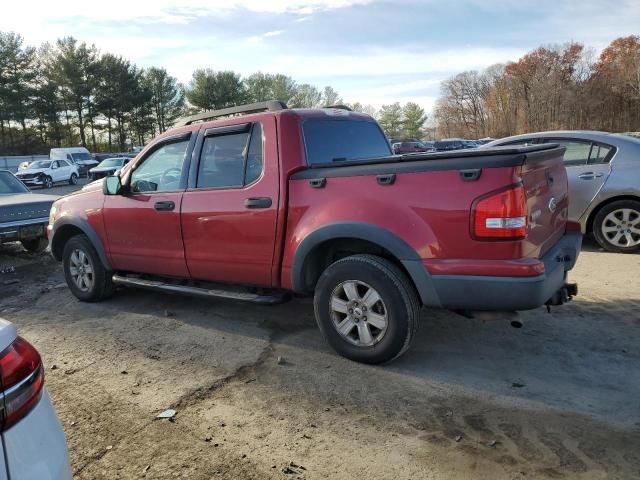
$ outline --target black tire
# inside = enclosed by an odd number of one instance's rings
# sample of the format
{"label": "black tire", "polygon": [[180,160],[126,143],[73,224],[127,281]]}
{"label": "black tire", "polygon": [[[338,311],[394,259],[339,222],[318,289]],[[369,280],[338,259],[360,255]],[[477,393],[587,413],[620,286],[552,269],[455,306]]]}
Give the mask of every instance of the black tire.
{"label": "black tire", "polygon": [[[68,240],[64,247],[63,254],[63,265],[66,282],[72,292],[79,300],[87,302],[95,302],[100,301],[112,295],[114,291],[114,287],[112,281],[113,272],[107,270],[103,265],[95,249],[89,239],[84,235],[77,235]],[[93,272],[91,287],[86,290],[81,289],[73,279],[71,271],[72,254],[77,251],[82,252],[87,258]]]}
{"label": "black tire", "polygon": [[[414,286],[404,272],[391,262],[383,258],[371,255],[356,255],[341,259],[330,265],[322,274],[316,286],[314,301],[315,317],[320,329],[330,346],[344,357],[363,363],[376,364],[390,361],[402,355],[409,347],[417,330],[421,304]],[[360,282],[375,289],[383,303],[387,319],[386,330],[378,342],[368,346],[356,345],[342,336],[338,331],[331,306],[331,297],[344,283],[350,281]]]}
{"label": "black tire", "polygon": [[43,251],[47,248],[48,244],[48,240],[45,238],[39,237],[37,238],[29,239],[25,239],[21,240],[22,247],[28,251],[32,253],[39,253]]}
{"label": "black tire", "polygon": [[49,176],[44,176],[44,179],[43,188],[49,189],[53,187],[53,181],[51,177]]}
{"label": "black tire", "polygon": [[76,185],[78,181],[78,176],[74,173],[72,173],[69,179],[69,184],[72,185]]}
{"label": "black tire", "polygon": [[[607,251],[619,253],[632,253],[640,251],[640,201],[634,200],[620,200],[611,203],[600,209],[594,218],[593,227],[593,234],[598,243]],[[620,212],[623,210],[630,211],[630,216],[628,221],[624,221],[620,214],[620,228],[618,229],[618,225],[612,222],[610,214],[614,213],[614,218],[617,215],[613,212]],[[625,235],[617,242],[614,241],[619,230]],[[609,233],[609,237],[603,230],[603,228],[617,229]],[[628,246],[623,245],[624,241],[628,243]]]}

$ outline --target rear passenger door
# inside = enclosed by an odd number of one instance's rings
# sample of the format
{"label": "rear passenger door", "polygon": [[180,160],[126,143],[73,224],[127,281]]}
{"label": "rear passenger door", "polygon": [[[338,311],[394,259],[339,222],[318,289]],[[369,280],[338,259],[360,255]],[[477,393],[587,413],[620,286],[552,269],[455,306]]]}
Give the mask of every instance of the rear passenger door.
{"label": "rear passenger door", "polygon": [[51,165],[51,177],[54,182],[59,182],[65,180],[64,175],[65,170],[63,166],[64,161],[53,161]]}
{"label": "rear passenger door", "polygon": [[569,189],[569,219],[578,220],[604,184],[610,173],[610,167],[609,163],[615,151],[614,147],[596,142],[580,139],[546,138],[544,143],[556,143],[566,148],[564,156],[564,164],[567,170]]}
{"label": "rear passenger door", "polygon": [[275,118],[269,117],[253,123],[243,123],[222,127],[202,129],[189,176],[189,186],[183,197],[181,218],[186,260],[191,277],[196,279],[248,285],[272,286],[272,268],[278,211],[280,174],[276,138],[276,127]]}
{"label": "rear passenger door", "polygon": [[61,181],[66,181],[70,179],[73,169],[69,162],[64,160],[59,160],[58,162],[60,167],[59,171],[60,173]]}

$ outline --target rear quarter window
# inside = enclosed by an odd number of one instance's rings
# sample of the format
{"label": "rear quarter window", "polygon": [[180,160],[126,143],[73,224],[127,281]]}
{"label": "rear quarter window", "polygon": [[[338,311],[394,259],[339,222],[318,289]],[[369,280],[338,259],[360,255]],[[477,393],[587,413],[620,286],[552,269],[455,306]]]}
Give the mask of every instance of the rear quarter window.
{"label": "rear quarter window", "polygon": [[303,132],[307,161],[309,165],[323,164],[388,156],[392,154],[386,138],[377,123],[368,121],[312,118],[303,122]]}

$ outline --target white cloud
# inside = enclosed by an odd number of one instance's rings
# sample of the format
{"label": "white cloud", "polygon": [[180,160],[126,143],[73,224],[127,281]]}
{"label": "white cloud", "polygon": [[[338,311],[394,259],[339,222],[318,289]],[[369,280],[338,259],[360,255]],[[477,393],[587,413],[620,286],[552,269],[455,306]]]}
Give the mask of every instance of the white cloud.
{"label": "white cloud", "polygon": [[50,22],[72,23],[86,21],[120,21],[125,22],[130,20],[165,23],[187,23],[190,19],[207,15],[221,15],[231,10],[241,8],[254,12],[285,13],[295,13],[307,15],[314,12],[370,3],[373,0],[192,0],[156,0],[152,1],[110,0],[107,5],[103,2],[88,2],[84,0],[69,0],[62,2],[56,2],[49,0],[34,0],[29,2],[28,13],[25,9],[25,4],[18,2],[6,2],[2,6],[2,15],[0,15],[0,30],[14,30],[22,32],[36,29],[36,25],[40,26]]}

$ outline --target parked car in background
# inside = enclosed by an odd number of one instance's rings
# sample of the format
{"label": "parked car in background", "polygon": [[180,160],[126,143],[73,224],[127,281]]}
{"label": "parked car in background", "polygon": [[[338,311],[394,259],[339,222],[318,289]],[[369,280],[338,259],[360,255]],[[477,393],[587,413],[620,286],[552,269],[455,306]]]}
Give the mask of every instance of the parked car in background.
{"label": "parked car in background", "polygon": [[398,142],[393,144],[393,150],[394,154],[421,153],[426,153],[435,152],[436,150],[432,145],[428,145],[422,142],[418,141],[404,141],[402,142]]}
{"label": "parked car in background", "polygon": [[66,182],[72,185],[76,184],[79,176],[77,167],[69,161],[65,160],[42,160],[32,162],[24,169],[17,172],[16,176],[24,183],[29,186],[39,186],[45,188],[51,188],[56,182]]}
{"label": "parked car in background", "polygon": [[18,336],[15,325],[0,317],[0,387],[2,398],[2,436],[0,462],[0,478],[18,480],[70,480],[72,476],[64,433],[44,384],[44,366],[38,351],[25,340]]}
{"label": "parked car in background", "polygon": [[124,166],[128,164],[131,158],[127,157],[116,157],[114,158],[109,158],[102,161],[101,163],[89,170],[89,179],[96,180],[102,178],[106,176],[112,175],[121,170]]}
{"label": "parked car in background", "polygon": [[0,170],[0,243],[21,242],[24,248],[32,253],[44,250],[48,244],[46,236],[46,227],[48,223],[49,212],[52,204],[58,197],[33,193],[11,172],[4,170]]}
{"label": "parked car in background", "polygon": [[438,152],[475,148],[479,146],[470,140],[451,138],[453,139],[444,139],[433,143],[435,148]]}
{"label": "parked car in background", "polygon": [[[388,362],[405,352],[415,335],[421,305],[453,309],[518,310],[561,304],[576,294],[576,285],[566,284],[566,273],[574,267],[582,243],[578,225],[567,221],[568,195],[562,148],[548,145],[468,152],[411,154],[398,161],[378,124],[369,116],[343,108],[289,109],[282,102],[272,101],[197,115],[178,122],[178,126],[155,139],[120,173],[59,199],[53,204],[48,230],[53,257],[61,262],[69,289],[80,301],[95,302],[113,295],[116,284],[165,292],[272,304],[286,300],[289,292],[314,297],[316,321],[330,346],[349,359],[370,363]],[[538,187],[541,177],[557,180],[544,189]]]}
{"label": "parked car in background", "polygon": [[553,131],[513,136],[494,141],[483,147],[536,145],[553,143],[565,147],[564,163],[567,170],[570,196],[569,209],[569,217],[580,222],[583,233],[592,233],[600,245],[608,251],[629,253],[640,251],[640,139],[620,134],[591,131]]}
{"label": "parked car in background", "polygon": [[77,174],[81,177],[86,177],[89,169],[97,165],[99,162],[93,158],[93,157],[87,149],[83,147],[68,147],[66,148],[51,148],[49,156],[50,160],[66,160],[75,165],[78,171]]}

